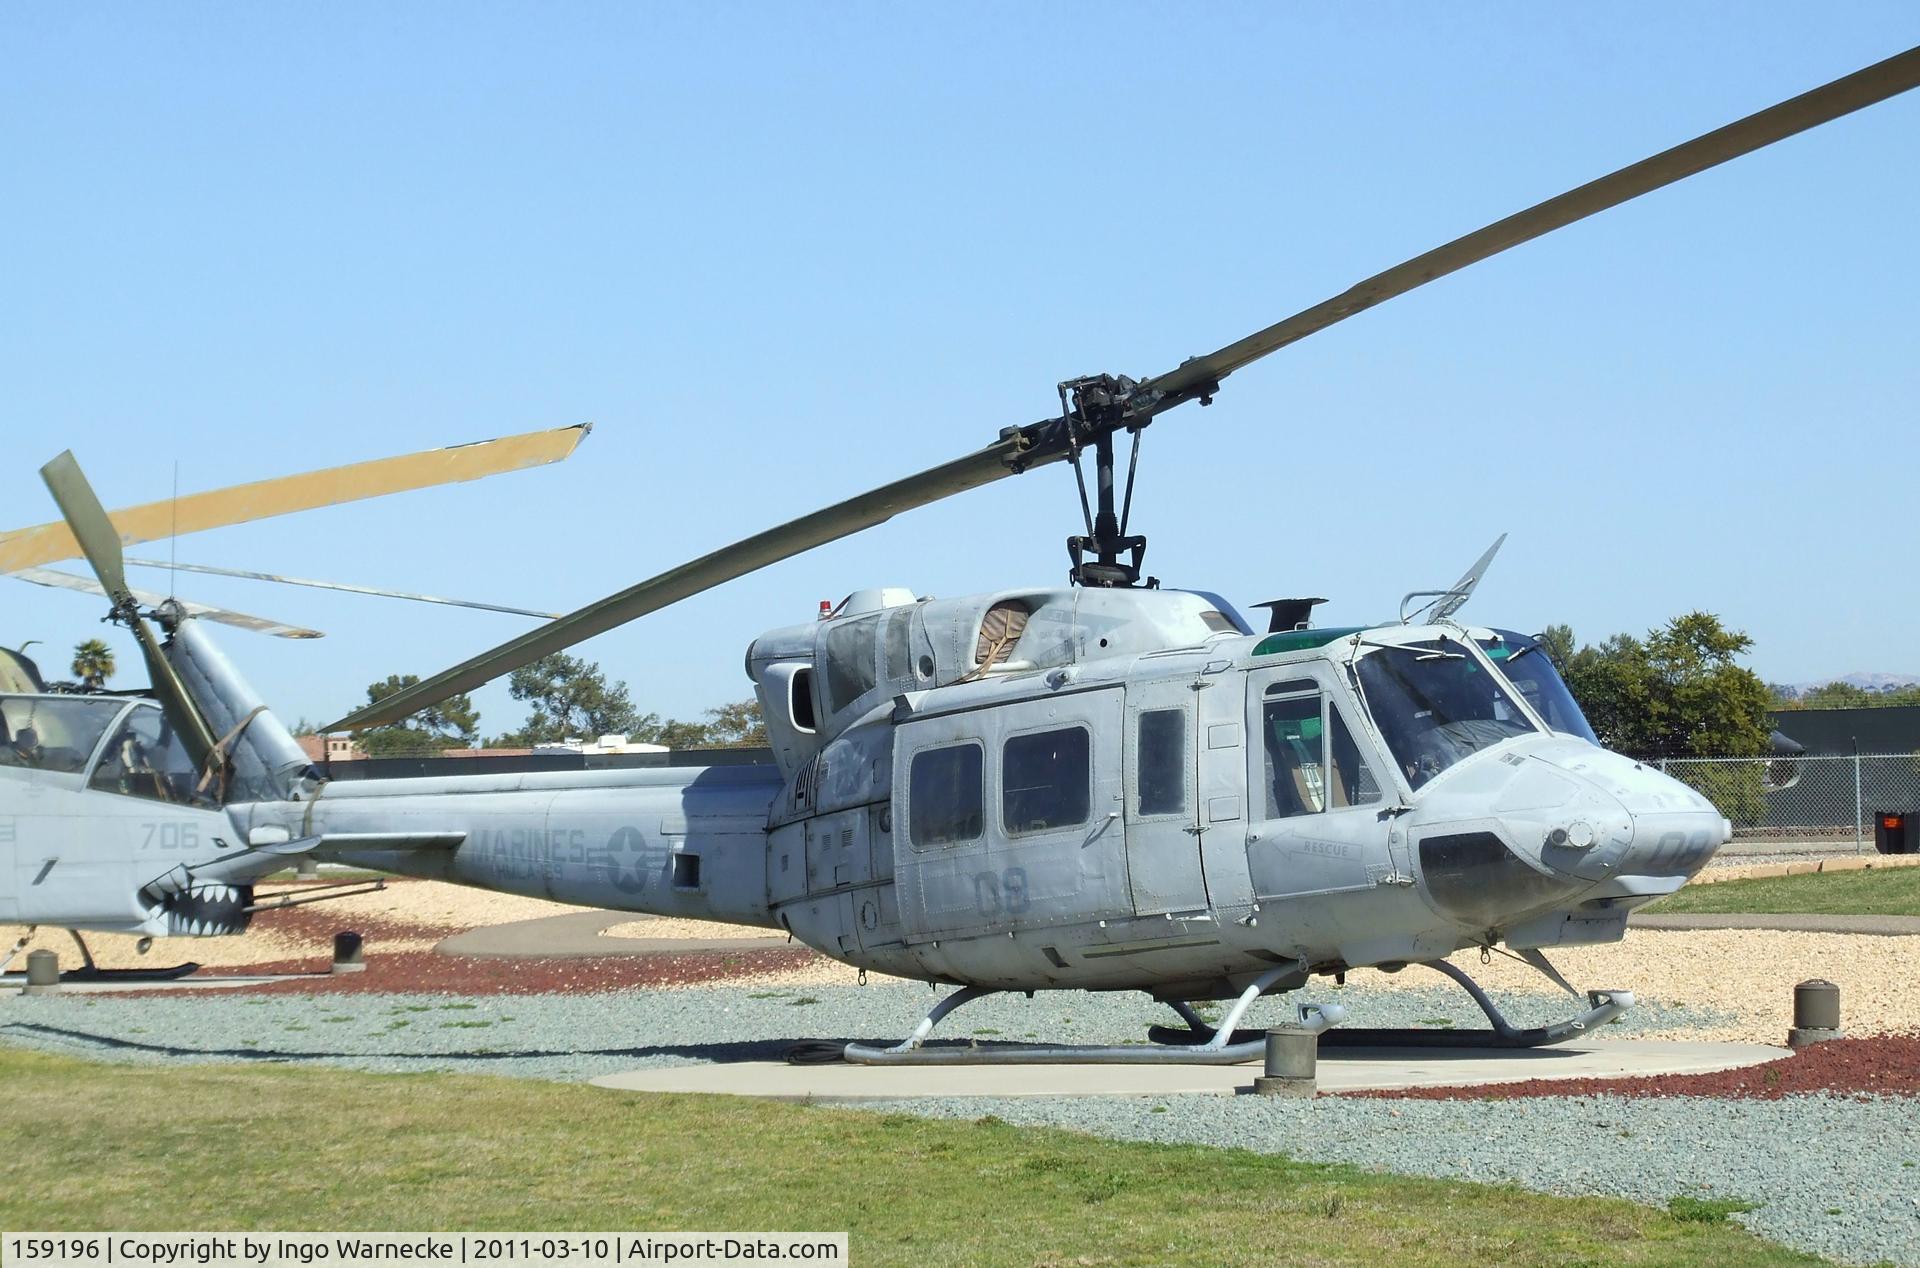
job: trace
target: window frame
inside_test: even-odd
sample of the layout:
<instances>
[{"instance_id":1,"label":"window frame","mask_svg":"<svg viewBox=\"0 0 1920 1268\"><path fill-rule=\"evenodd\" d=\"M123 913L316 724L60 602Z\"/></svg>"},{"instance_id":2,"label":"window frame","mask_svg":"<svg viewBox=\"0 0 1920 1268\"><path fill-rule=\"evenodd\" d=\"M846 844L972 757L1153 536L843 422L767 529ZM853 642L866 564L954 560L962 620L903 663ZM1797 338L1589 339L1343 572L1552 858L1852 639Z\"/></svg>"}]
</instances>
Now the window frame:
<instances>
[{"instance_id":1,"label":"window frame","mask_svg":"<svg viewBox=\"0 0 1920 1268\"><path fill-rule=\"evenodd\" d=\"M915 749L907 756L906 767L907 792L906 837L910 848L917 853L948 850L985 841L988 835L988 822L985 815L985 806L989 791L984 738L969 736L944 738ZM972 748L976 753L978 768L978 807L979 829L975 835L934 841L921 841L916 830L920 799L917 793L916 766L923 756L961 748Z\"/></svg>"},{"instance_id":2,"label":"window frame","mask_svg":"<svg viewBox=\"0 0 1920 1268\"><path fill-rule=\"evenodd\" d=\"M184 758L188 755L164 709L155 702L137 702L134 706L117 717L97 743L93 757L85 769L85 788L89 791L163 805L200 809L218 809L218 801L199 790L203 772L192 767L190 760L187 768L191 781L186 797L182 799L162 795L155 796L127 789L103 787L96 782L106 767L112 746L121 739L121 733L143 717L153 717L159 721L161 736L170 738L172 742L165 747ZM156 781L167 779L170 772L156 769ZM156 782L156 791L164 785Z\"/></svg>"},{"instance_id":3,"label":"window frame","mask_svg":"<svg viewBox=\"0 0 1920 1268\"><path fill-rule=\"evenodd\" d=\"M1197 783L1195 776L1197 738L1191 708L1178 704L1139 707L1133 711L1134 732L1132 736L1134 753L1130 809L1134 823L1176 819L1185 820L1194 818L1196 813ZM1181 799L1179 807L1169 810L1146 810L1143 797L1145 787L1146 751L1142 726L1147 716L1173 714L1179 719L1180 750L1178 771Z\"/></svg>"},{"instance_id":4,"label":"window frame","mask_svg":"<svg viewBox=\"0 0 1920 1268\"><path fill-rule=\"evenodd\" d=\"M1093 776L1096 768L1095 739L1092 729L1085 721L1050 721L1043 725L1024 728L1004 734L1000 740L995 782L999 792L999 826L1003 837L1010 841L1084 828L1093 821ZM1008 785L1007 748L1020 740L1078 730L1084 738L1084 753L1082 793L1083 814L1078 820L1015 830L1008 820L1008 800L1011 790Z\"/></svg>"},{"instance_id":5,"label":"window frame","mask_svg":"<svg viewBox=\"0 0 1920 1268\"><path fill-rule=\"evenodd\" d=\"M107 717L107 721L81 756L78 765L71 769L27 765L10 762L0 763L0 769L33 772L43 777L78 780L84 788L89 785L96 765L103 758L108 740L116 734L131 712L146 703L151 707L159 707L138 697L73 695L36 693L4 693L10 701L28 701L29 711L59 701L55 707L65 707L66 702L81 701L111 703L114 707ZM9 724L5 729L10 743L13 728Z\"/></svg>"},{"instance_id":6,"label":"window frame","mask_svg":"<svg viewBox=\"0 0 1920 1268\"><path fill-rule=\"evenodd\" d=\"M1334 691L1318 675L1302 674L1265 683L1255 702L1260 743L1256 752L1249 755L1260 778L1263 817L1268 820L1305 819L1318 815L1376 807L1389 799L1390 788L1379 776L1380 763L1369 732L1355 725L1350 713L1342 708ZM1272 804L1275 773L1271 730L1267 717L1268 706L1286 701L1303 700L1311 697L1319 699L1319 807L1285 814ZM1353 788L1345 805L1335 805L1333 795L1336 760L1333 731L1336 721L1346 734L1361 768L1371 775L1376 795L1370 800L1353 800Z\"/></svg>"}]
</instances>

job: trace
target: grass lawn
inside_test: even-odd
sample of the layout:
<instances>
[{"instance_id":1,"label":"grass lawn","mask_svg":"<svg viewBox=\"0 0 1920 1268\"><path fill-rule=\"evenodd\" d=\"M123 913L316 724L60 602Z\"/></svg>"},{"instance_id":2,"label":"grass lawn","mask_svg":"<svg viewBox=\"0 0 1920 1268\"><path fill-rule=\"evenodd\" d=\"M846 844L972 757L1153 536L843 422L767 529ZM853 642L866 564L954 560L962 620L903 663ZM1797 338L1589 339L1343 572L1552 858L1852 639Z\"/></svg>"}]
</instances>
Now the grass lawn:
<instances>
[{"instance_id":1,"label":"grass lawn","mask_svg":"<svg viewBox=\"0 0 1920 1268\"><path fill-rule=\"evenodd\" d=\"M1920 866L1726 881L1708 885L1689 885L1643 910L1661 914L1782 913L1920 915Z\"/></svg>"},{"instance_id":2,"label":"grass lawn","mask_svg":"<svg viewBox=\"0 0 1920 1268\"><path fill-rule=\"evenodd\" d=\"M0 1226L19 1229L518 1230L850 1230L855 1264L1711 1264L1773 1265L1820 1262L1759 1240L1725 1220L1598 1199L1556 1199L1509 1188L1394 1177L1232 1151L1110 1142L1059 1131L921 1119L717 1097L632 1095L528 1080L449 1075L373 1076L306 1068L116 1066L0 1049Z\"/></svg>"}]
</instances>

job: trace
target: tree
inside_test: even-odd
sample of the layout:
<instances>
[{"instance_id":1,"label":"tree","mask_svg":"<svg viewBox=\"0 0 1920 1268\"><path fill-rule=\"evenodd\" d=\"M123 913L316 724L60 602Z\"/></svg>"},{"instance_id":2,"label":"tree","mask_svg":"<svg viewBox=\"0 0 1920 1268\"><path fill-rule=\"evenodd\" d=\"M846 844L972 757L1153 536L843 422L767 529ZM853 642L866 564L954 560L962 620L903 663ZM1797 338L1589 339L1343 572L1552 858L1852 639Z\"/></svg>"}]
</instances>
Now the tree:
<instances>
[{"instance_id":1,"label":"tree","mask_svg":"<svg viewBox=\"0 0 1920 1268\"><path fill-rule=\"evenodd\" d=\"M766 733L760 717L757 701L749 699L705 710L706 722L694 722L671 719L661 722L656 714L649 714L640 720L632 738L646 742L662 744L673 750L746 746L766 743Z\"/></svg>"},{"instance_id":2,"label":"tree","mask_svg":"<svg viewBox=\"0 0 1920 1268\"><path fill-rule=\"evenodd\" d=\"M517 731L496 738L491 744L501 747L525 747L564 740L570 737L587 738L610 733L624 733L639 739L648 726L658 727L657 715L638 716L623 682L609 682L597 664L562 653L554 653L512 672L508 687L512 698L532 704L526 723Z\"/></svg>"},{"instance_id":3,"label":"tree","mask_svg":"<svg viewBox=\"0 0 1920 1268\"><path fill-rule=\"evenodd\" d=\"M1549 625L1537 638L1555 665L1563 668L1568 665L1576 654L1576 642L1570 625Z\"/></svg>"},{"instance_id":4,"label":"tree","mask_svg":"<svg viewBox=\"0 0 1920 1268\"><path fill-rule=\"evenodd\" d=\"M1727 630L1716 616L1697 611L1678 618L1648 636L1647 652L1666 731L1663 746L1668 756L1754 756L1769 753L1771 692L1755 673L1734 663L1734 658L1751 650L1753 640L1742 632Z\"/></svg>"},{"instance_id":5,"label":"tree","mask_svg":"<svg viewBox=\"0 0 1920 1268\"><path fill-rule=\"evenodd\" d=\"M1586 646L1568 656L1562 665L1567 684L1604 746L1635 755L1651 755L1661 747L1659 724L1654 719L1644 646L1630 635L1615 635L1598 647Z\"/></svg>"},{"instance_id":6,"label":"tree","mask_svg":"<svg viewBox=\"0 0 1920 1268\"><path fill-rule=\"evenodd\" d=\"M100 689L116 671L114 652L103 640L96 638L86 640L76 645L71 670L77 679L89 688Z\"/></svg>"},{"instance_id":7,"label":"tree","mask_svg":"<svg viewBox=\"0 0 1920 1268\"><path fill-rule=\"evenodd\" d=\"M1564 661L1567 683L1604 745L1641 758L1755 756L1768 753L1773 692L1757 675L1733 662L1753 644L1744 633L1728 630L1711 614L1694 611L1650 632L1644 641L1620 633L1597 647L1583 647ZM1668 767L1668 773L1694 786L1728 817L1741 824L1761 822L1765 816L1764 768L1761 763L1683 763Z\"/></svg>"},{"instance_id":8,"label":"tree","mask_svg":"<svg viewBox=\"0 0 1920 1268\"><path fill-rule=\"evenodd\" d=\"M727 747L767 744L767 736L757 699L746 699L706 711L711 720L705 727L705 744L710 747Z\"/></svg>"},{"instance_id":9,"label":"tree","mask_svg":"<svg viewBox=\"0 0 1920 1268\"><path fill-rule=\"evenodd\" d=\"M1619 633L1597 647L1582 647L1562 661L1568 685L1606 747L1641 757L1744 756L1766 754L1771 729L1766 716L1773 703L1772 691L1753 672L1735 663L1735 658L1749 651L1753 641L1742 632L1727 630L1715 615L1693 611L1649 633L1644 641ZM1571 631L1565 632L1564 645L1572 645Z\"/></svg>"},{"instance_id":10,"label":"tree","mask_svg":"<svg viewBox=\"0 0 1920 1268\"><path fill-rule=\"evenodd\" d=\"M371 756L391 756L437 752L445 748L470 746L477 737L479 716L468 695L463 693L417 711L403 722L368 730L359 736L360 747ZM369 702L375 703L420 682L418 675L392 675L380 682L369 684L367 691Z\"/></svg>"}]
</instances>

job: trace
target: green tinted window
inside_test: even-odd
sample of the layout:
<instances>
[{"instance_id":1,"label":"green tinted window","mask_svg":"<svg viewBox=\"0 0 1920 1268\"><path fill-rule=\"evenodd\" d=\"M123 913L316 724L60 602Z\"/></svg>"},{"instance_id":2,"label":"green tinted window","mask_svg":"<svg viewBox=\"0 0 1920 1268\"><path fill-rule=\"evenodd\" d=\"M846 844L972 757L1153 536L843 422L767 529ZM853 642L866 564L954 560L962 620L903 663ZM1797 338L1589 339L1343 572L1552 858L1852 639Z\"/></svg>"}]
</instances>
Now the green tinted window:
<instances>
[{"instance_id":1,"label":"green tinted window","mask_svg":"<svg viewBox=\"0 0 1920 1268\"><path fill-rule=\"evenodd\" d=\"M1318 694L1268 701L1263 709L1268 818L1288 817L1376 802L1382 797L1381 789L1341 713Z\"/></svg>"},{"instance_id":2,"label":"green tinted window","mask_svg":"<svg viewBox=\"0 0 1920 1268\"><path fill-rule=\"evenodd\" d=\"M1325 808L1323 749L1322 698L1316 694L1266 702L1264 709L1264 736L1268 818L1317 813Z\"/></svg>"}]
</instances>

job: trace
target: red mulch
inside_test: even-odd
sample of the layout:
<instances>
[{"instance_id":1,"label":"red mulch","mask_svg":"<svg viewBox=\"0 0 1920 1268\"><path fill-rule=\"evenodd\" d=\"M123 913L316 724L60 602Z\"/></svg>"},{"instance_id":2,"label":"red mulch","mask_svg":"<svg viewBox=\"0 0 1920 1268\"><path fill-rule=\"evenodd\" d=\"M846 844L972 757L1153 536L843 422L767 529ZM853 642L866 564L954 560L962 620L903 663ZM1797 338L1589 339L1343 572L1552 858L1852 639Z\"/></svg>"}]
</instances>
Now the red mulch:
<instances>
[{"instance_id":1,"label":"red mulch","mask_svg":"<svg viewBox=\"0 0 1920 1268\"><path fill-rule=\"evenodd\" d=\"M1793 1056L1750 1067L1712 1073L1647 1076L1612 1079L1558 1079L1476 1086L1434 1087L1348 1093L1355 1097L1421 1099L1495 1099L1608 1095L1632 1097L1690 1096L1776 1100L1787 1096L1819 1092L1920 1096L1920 1035L1906 1034L1835 1040L1811 1045Z\"/></svg>"},{"instance_id":2,"label":"red mulch","mask_svg":"<svg viewBox=\"0 0 1920 1268\"><path fill-rule=\"evenodd\" d=\"M351 928L362 933L370 946L379 938L417 938L438 940L468 931L471 925L441 924L362 912L346 918L324 901L297 906L260 912L253 918L253 927L312 941L317 945L330 946L332 935L340 929Z\"/></svg>"},{"instance_id":3,"label":"red mulch","mask_svg":"<svg viewBox=\"0 0 1920 1268\"><path fill-rule=\"evenodd\" d=\"M797 969L821 957L805 946L776 944L764 949L709 949L585 958L502 958L449 956L430 951L381 951L381 942L402 939L442 939L467 931L471 926L439 924L360 912L346 919L323 902L257 913L254 924L314 944L316 952L306 957L200 969L196 977L296 974L291 980L231 988L221 994L424 993L529 995L547 993L587 994L656 987L720 983L740 976ZM332 935L345 927L361 933L365 941L365 969L358 973L330 975ZM307 885L276 885L274 892L298 891ZM131 985L124 994L154 994ZM395 879L388 887L411 883Z\"/></svg>"}]
</instances>

